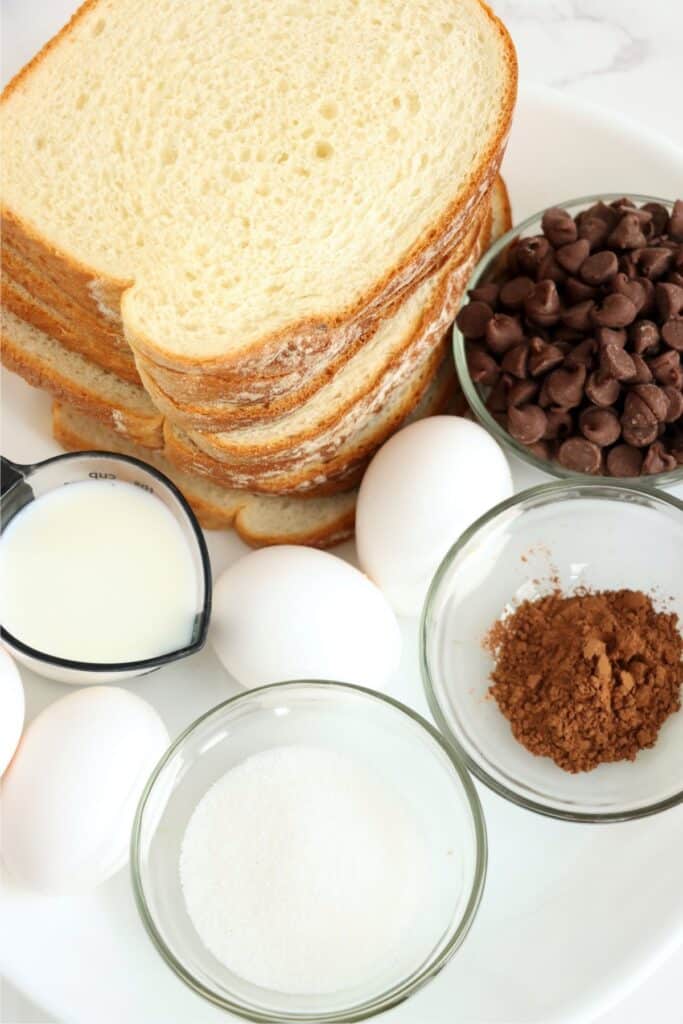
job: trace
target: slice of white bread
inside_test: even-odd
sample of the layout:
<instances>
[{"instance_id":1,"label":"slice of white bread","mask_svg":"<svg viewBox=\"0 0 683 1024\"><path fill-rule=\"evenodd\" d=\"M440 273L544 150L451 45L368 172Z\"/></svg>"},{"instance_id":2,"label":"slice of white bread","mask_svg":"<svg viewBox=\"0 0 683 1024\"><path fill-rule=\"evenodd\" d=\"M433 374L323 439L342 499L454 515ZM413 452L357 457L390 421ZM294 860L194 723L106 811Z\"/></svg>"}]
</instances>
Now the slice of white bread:
<instances>
[{"instance_id":1,"label":"slice of white bread","mask_svg":"<svg viewBox=\"0 0 683 1024\"><path fill-rule=\"evenodd\" d=\"M132 354L123 337L114 333L110 323L90 316L77 304L9 247L3 249L3 302L11 312L101 366L132 382L141 383ZM249 386L251 403L247 406L236 405L225 397L234 393L235 385L219 378L184 374L192 389L199 387L200 399L185 405L171 399L156 383L156 379L143 369L144 384L159 409L181 425L197 429L212 430L224 429L241 420L243 411L253 420L272 420L277 414L279 406L296 407L307 399L336 367L330 366L326 371L282 399L276 397L282 386L282 378L271 378L267 381L251 380ZM384 322L376 326L393 345L385 360L386 364L397 362L402 348L412 341L408 326L416 321L415 314L442 278L444 271L439 271L414 291L388 320L395 328L387 330ZM487 207L476 220L475 225L455 250L449 264L453 266L459 261L463 267L470 267L477 242L477 252L482 243L482 232L489 238L491 214ZM372 329L368 338L359 338L360 350L375 340ZM350 394L345 405L350 406L361 396ZM380 360L375 358L375 378L382 369ZM499 178L493 190L498 193L505 188ZM260 390L265 394L265 402L256 403ZM345 386L338 378L337 392L342 394ZM429 319L426 310L422 320ZM402 322L406 326L400 334Z\"/></svg>"},{"instance_id":2,"label":"slice of white bread","mask_svg":"<svg viewBox=\"0 0 683 1024\"><path fill-rule=\"evenodd\" d=\"M122 379L140 386L141 382L131 350L120 346L109 336L100 331L99 327L86 324L75 325L56 307L50 306L27 289L11 275L6 265L3 265L2 282L2 305L17 317L55 338L67 348L84 356L100 367L114 373Z\"/></svg>"},{"instance_id":3,"label":"slice of white bread","mask_svg":"<svg viewBox=\"0 0 683 1024\"><path fill-rule=\"evenodd\" d=\"M78 353L68 350L64 345L47 334L26 323L4 308L0 317L0 357L7 368L21 375L29 384L47 391L57 398L100 420L122 435L146 447L157 448L163 445L162 416L141 387L127 382L98 366Z\"/></svg>"},{"instance_id":4,"label":"slice of white bread","mask_svg":"<svg viewBox=\"0 0 683 1024\"><path fill-rule=\"evenodd\" d=\"M375 448L378 436L385 440L399 410L409 410L416 405L434 377L445 355L444 334L449 321L445 316L443 322L435 322L432 331L424 336L422 345L415 345L403 357L395 371L380 377L376 388L349 407L344 415L338 418L332 415L330 423L313 429L310 434L275 447L271 450L235 451L232 445L223 443L225 435L187 430L187 434L198 447L222 463L236 470L278 473L289 467L296 467L299 472L312 472L311 467L329 466L348 459L348 449L363 455L367 446L361 444L361 438L367 437L367 444Z\"/></svg>"},{"instance_id":5,"label":"slice of white bread","mask_svg":"<svg viewBox=\"0 0 683 1024\"><path fill-rule=\"evenodd\" d=\"M497 171L510 124L516 88L516 59L504 27L479 0L439 0L407 4L402 0L298 0L88 0L72 21L6 89L2 101L4 232L10 244L114 323L120 312L131 347L161 364L210 371L233 366L248 377L293 370L306 373L330 344L343 347L362 322L435 268L468 225Z\"/></svg>"},{"instance_id":6,"label":"slice of white bread","mask_svg":"<svg viewBox=\"0 0 683 1024\"><path fill-rule=\"evenodd\" d=\"M178 441L183 435L166 423L143 389L123 381L67 349L54 339L3 310L1 356L6 366L22 375L28 382L49 392L58 399L112 427L123 437L150 448L166 447L171 458L179 452L178 465L192 472L192 459ZM443 343L442 348L432 353L411 379L395 390L378 413L368 416L331 456L321 447L309 458L286 468L259 465L245 470L234 470L200 451L187 439L198 472L215 478L221 485L270 494L325 494L347 489L357 482L370 455L405 419L427 395L426 415L443 402L442 393L452 374L452 367L434 377L444 350Z\"/></svg>"},{"instance_id":7,"label":"slice of white bread","mask_svg":"<svg viewBox=\"0 0 683 1024\"><path fill-rule=\"evenodd\" d=\"M100 422L56 401L53 406L53 432L57 441L68 450L103 450L134 456L147 462L167 475L182 492L194 510L202 526L207 529L221 529L233 527L248 544L255 546L286 543L328 547L352 536L357 491L350 491L329 497L306 499L251 494L221 487L208 480L184 473L171 465L161 453L137 446Z\"/></svg>"},{"instance_id":8,"label":"slice of white bread","mask_svg":"<svg viewBox=\"0 0 683 1024\"><path fill-rule=\"evenodd\" d=\"M424 282L339 371L303 404L286 415L244 427L220 430L217 411L210 420L207 406L199 418L196 408L179 416L174 408L169 418L186 429L199 446L221 458L230 460L275 458L295 461L316 447L320 449L330 444L333 438L349 434L364 415L379 409L391 391L410 377L426 354L440 343L454 316L475 263L490 244L510 226L510 209L504 184L499 178L493 194L492 210L467 258L449 262L444 269ZM167 409L154 389L149 388L155 402L161 409ZM205 414L214 429L210 430L202 423Z\"/></svg>"},{"instance_id":9,"label":"slice of white bread","mask_svg":"<svg viewBox=\"0 0 683 1024\"><path fill-rule=\"evenodd\" d=\"M490 208L484 209L467 235L456 247L446 266L417 287L391 316L359 341L359 351L336 369L335 364L283 399L274 396L281 379L269 378L266 404L235 405L232 401L209 399L213 384L230 391L230 385L216 377L184 375L192 386L200 386L202 404L178 405L143 371L146 387L158 408L176 423L192 430L223 431L242 421L245 413L258 425L258 437L247 443L248 429L235 435L234 454L240 453L249 442L253 454L294 445L318 431L338 423L342 417L357 418L361 401L369 405L396 380L405 377L431 337L438 338L439 320L445 319L456 292L482 249L509 226L509 203L504 183L499 176L492 189ZM21 318L61 339L63 343L127 380L140 381L131 354L114 345L113 328L100 318L99 324L42 275L33 271L22 258L6 248L3 269L4 297L7 307ZM298 415L280 414L278 425L272 424L281 406L298 410ZM228 449L232 441L227 433L222 439ZM256 388L260 382L252 380L249 387Z\"/></svg>"},{"instance_id":10,"label":"slice of white bread","mask_svg":"<svg viewBox=\"0 0 683 1024\"><path fill-rule=\"evenodd\" d=\"M443 346L435 355L441 359L435 368L436 359L432 358L419 375L394 393L381 410L372 416L337 449L330 455L323 449L311 458L289 467L263 465L257 466L232 465L217 459L197 446L185 432L166 421L164 430L166 455L172 463L190 473L205 476L223 485L247 489L261 493L290 494L303 496L332 494L358 484L371 457L387 438L409 422L440 412L451 404L456 390L456 380L451 354Z\"/></svg>"},{"instance_id":11,"label":"slice of white bread","mask_svg":"<svg viewBox=\"0 0 683 1024\"><path fill-rule=\"evenodd\" d=\"M436 290L447 265L455 266L469 261L473 251L490 220L490 199L486 197L468 229L453 247L445 263L410 290L400 295L383 309L327 334L320 333L321 350L311 354L304 371L300 365L261 375L233 373L213 374L174 370L160 365L138 353L137 361L141 375L148 390L171 417L184 416L186 424L205 429L224 429L242 424L264 422L286 414L302 405L344 368L383 328L385 340L387 335L386 324L392 323L391 337L398 344L402 338L405 345L411 339L407 328L410 318L404 316L405 310L426 304ZM399 336L402 322L405 330Z\"/></svg>"}]
</instances>

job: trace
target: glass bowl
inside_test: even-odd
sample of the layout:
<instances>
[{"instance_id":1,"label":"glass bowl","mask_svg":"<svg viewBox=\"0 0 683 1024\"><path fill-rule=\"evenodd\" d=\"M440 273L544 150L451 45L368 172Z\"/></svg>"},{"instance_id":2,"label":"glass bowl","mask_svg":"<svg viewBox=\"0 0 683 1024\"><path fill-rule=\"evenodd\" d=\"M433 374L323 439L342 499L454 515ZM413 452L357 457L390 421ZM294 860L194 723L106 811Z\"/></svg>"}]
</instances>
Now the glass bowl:
<instances>
[{"instance_id":1,"label":"glass bowl","mask_svg":"<svg viewBox=\"0 0 683 1024\"><path fill-rule=\"evenodd\" d=\"M536 469L555 477L564 479L595 480L595 476L582 474L564 467L555 460L546 460L536 455L518 441L494 418L485 405L488 390L486 386L475 383L470 376L466 355L466 342L456 323L453 325L453 346L456 368L462 390L470 408L478 420L502 446ZM527 218L500 237L477 264L468 283L462 304L466 304L468 291L495 277L510 244L521 236L541 234L541 220L546 208ZM604 193L562 201L554 205L569 211L573 216L602 199L606 202L625 197L640 205L649 202L661 203L671 211L674 201L646 195L623 193ZM636 478L601 477L630 487L634 480L643 486L654 487L683 482L683 465L675 470Z\"/></svg>"},{"instance_id":2,"label":"glass bowl","mask_svg":"<svg viewBox=\"0 0 683 1024\"><path fill-rule=\"evenodd\" d=\"M525 808L556 818L584 822L611 822L643 817L683 802L683 711L673 714L664 724L654 747L638 753L636 760L601 765L589 773L568 774L550 759L531 755L513 736L507 719L488 695L493 659L481 646L488 629L515 603L534 599L559 587L564 593L578 588L643 590L683 620L683 589L681 571L683 552L683 503L662 493L605 482L574 482L553 482L525 491L493 508L464 533L442 561L428 592L420 628L421 666L429 705L439 728L456 747L475 776L500 795Z\"/></svg>"},{"instance_id":3,"label":"glass bowl","mask_svg":"<svg viewBox=\"0 0 683 1024\"><path fill-rule=\"evenodd\" d=\"M435 729L406 706L373 691L334 682L302 681L275 684L240 695L216 707L194 723L172 745L152 775L141 798L132 833L131 863L135 897L143 922L159 953L184 982L205 998L227 1010L256 1021L338 1022L362 1020L397 1004L438 973L462 943L474 919L483 890L487 853L485 826L480 805L472 783L457 754ZM291 995L255 986L223 966L202 944L186 911L177 868L182 840L191 813L210 786L232 767L252 755L269 748L300 743L321 746L352 756L400 791L419 821L430 865L416 926L398 950L372 967L371 975L354 988L321 995Z\"/></svg>"}]
</instances>

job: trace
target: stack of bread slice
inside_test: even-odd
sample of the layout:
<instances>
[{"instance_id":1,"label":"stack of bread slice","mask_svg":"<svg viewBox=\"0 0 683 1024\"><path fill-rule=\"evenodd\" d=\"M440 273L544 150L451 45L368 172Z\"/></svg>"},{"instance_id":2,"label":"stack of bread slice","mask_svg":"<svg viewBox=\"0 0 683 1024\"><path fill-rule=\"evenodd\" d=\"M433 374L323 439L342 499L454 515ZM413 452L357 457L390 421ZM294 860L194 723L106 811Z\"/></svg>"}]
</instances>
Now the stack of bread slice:
<instances>
[{"instance_id":1,"label":"stack of bread slice","mask_svg":"<svg viewBox=\"0 0 683 1024\"><path fill-rule=\"evenodd\" d=\"M368 460L383 441L409 420L442 411L453 401L456 386L447 333L475 261L509 222L507 198L498 172L514 101L516 70L511 44L500 24L478 0L439 0L419 13L400 3L230 3L206 0L177 5L149 0L89 0L62 33L6 88L1 108L4 149L2 358L6 366L55 396L54 433L64 447L113 449L145 458L169 473L210 528L233 524L250 543L334 543L352 531L355 491Z\"/></svg>"}]
</instances>

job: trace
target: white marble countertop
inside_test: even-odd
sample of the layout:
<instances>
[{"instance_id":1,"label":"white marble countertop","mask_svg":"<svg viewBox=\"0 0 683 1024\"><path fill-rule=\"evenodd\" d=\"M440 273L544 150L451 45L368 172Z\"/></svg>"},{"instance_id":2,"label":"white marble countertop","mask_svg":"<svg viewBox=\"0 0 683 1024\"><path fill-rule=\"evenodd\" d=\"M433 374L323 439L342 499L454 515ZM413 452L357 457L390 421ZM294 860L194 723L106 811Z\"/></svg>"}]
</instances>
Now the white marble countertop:
<instances>
[{"instance_id":1,"label":"white marble countertop","mask_svg":"<svg viewBox=\"0 0 683 1024\"><path fill-rule=\"evenodd\" d=\"M602 105L643 124L683 148L683 2L679 0L490 0L491 5L507 25L517 46L521 79L555 87L567 95ZM593 1024L642 1024L646 1019L662 1024L681 1024L683 1013L681 1002L681 979L683 975L683 949L679 950L622 1003Z\"/></svg>"},{"instance_id":2,"label":"white marble countertop","mask_svg":"<svg viewBox=\"0 0 683 1024\"><path fill-rule=\"evenodd\" d=\"M644 124L683 147L683 115L681 105L683 94L683 0L488 0L508 26L517 45L522 79L552 85L570 96L598 103ZM683 963L683 949L666 962L622 1004L598 1020L594 1024L641 1024L646 1019L662 1024L680 1024L683 1019L680 991ZM0 1019L7 1024L34 1024L47 1018L16 993L5 990L0 1009ZM31 54L21 54L22 40L9 40L5 34L3 54L11 64L19 58L19 64ZM6 11L22 0L1 0Z\"/></svg>"}]
</instances>

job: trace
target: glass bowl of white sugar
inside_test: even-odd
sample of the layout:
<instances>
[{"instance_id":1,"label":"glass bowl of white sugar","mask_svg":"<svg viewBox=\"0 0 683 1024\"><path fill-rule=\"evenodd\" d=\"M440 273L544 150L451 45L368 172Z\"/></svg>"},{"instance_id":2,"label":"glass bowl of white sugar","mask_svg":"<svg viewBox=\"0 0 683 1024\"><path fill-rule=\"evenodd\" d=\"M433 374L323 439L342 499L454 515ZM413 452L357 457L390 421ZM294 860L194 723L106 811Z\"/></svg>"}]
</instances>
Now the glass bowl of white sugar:
<instances>
[{"instance_id":1,"label":"glass bowl of white sugar","mask_svg":"<svg viewBox=\"0 0 683 1024\"><path fill-rule=\"evenodd\" d=\"M479 799L459 757L437 731L410 709L375 691L333 682L303 681L277 684L246 692L216 707L189 727L172 745L149 781L138 808L132 839L132 874L136 901L149 936L168 965L195 991L227 1010L258 1022L337 1022L366 1019L402 1001L439 972L463 942L479 907L486 871L486 832Z\"/></svg>"}]
</instances>

